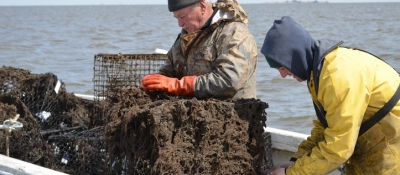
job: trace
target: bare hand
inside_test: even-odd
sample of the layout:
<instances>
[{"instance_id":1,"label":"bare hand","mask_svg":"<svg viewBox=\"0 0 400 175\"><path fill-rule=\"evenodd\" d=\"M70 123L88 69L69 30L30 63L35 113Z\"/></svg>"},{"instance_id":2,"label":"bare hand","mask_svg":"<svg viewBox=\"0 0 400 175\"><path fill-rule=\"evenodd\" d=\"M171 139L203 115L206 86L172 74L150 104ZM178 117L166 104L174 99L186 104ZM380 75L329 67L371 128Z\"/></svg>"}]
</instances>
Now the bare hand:
<instances>
[{"instance_id":1,"label":"bare hand","mask_svg":"<svg viewBox=\"0 0 400 175\"><path fill-rule=\"evenodd\" d=\"M278 167L274 167L270 169L267 173L267 175L286 175L285 170L285 168Z\"/></svg>"},{"instance_id":2,"label":"bare hand","mask_svg":"<svg viewBox=\"0 0 400 175\"><path fill-rule=\"evenodd\" d=\"M286 162L282 162L277 164L276 167L287 168L291 165L295 163L292 161L288 161Z\"/></svg>"},{"instance_id":3,"label":"bare hand","mask_svg":"<svg viewBox=\"0 0 400 175\"><path fill-rule=\"evenodd\" d=\"M287 162L283 162L279 163L274 167L270 169L267 173L267 175L285 175L285 168L287 168L291 165L295 163L292 161L285 161Z\"/></svg>"}]
</instances>

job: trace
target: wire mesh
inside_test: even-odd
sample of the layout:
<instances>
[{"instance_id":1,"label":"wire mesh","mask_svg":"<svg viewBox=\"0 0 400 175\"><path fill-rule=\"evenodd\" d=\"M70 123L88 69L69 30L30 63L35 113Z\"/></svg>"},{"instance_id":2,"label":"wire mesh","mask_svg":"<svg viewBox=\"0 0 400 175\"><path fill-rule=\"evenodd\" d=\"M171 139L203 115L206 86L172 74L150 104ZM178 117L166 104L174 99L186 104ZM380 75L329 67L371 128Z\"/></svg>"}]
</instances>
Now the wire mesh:
<instances>
[{"instance_id":1,"label":"wire mesh","mask_svg":"<svg viewBox=\"0 0 400 175\"><path fill-rule=\"evenodd\" d=\"M160 67L164 64L167 57L165 54L98 54L94 56L94 98L95 102L99 102L106 97L108 92L111 92L115 90L115 88L119 88L126 87L124 88L136 87L140 87L140 82L144 75L151 73L157 73Z\"/></svg>"},{"instance_id":2,"label":"wire mesh","mask_svg":"<svg viewBox=\"0 0 400 175\"><path fill-rule=\"evenodd\" d=\"M0 85L0 122L17 115L21 115L17 121L22 123L23 127L19 130L11 132L9 146L4 143L5 132L0 130L0 153L4 154L6 146L10 147L9 156L15 158L69 174L103 174L103 169L97 166L106 167L106 161L97 162L103 160L101 156L105 149L102 139L103 130L91 124L94 106L93 101L82 99L77 97L72 93L67 93L64 83L55 75L50 72L43 74L33 74L29 71L17 68L2 66L0 70ZM88 151L93 149L93 153Z\"/></svg>"}]
</instances>

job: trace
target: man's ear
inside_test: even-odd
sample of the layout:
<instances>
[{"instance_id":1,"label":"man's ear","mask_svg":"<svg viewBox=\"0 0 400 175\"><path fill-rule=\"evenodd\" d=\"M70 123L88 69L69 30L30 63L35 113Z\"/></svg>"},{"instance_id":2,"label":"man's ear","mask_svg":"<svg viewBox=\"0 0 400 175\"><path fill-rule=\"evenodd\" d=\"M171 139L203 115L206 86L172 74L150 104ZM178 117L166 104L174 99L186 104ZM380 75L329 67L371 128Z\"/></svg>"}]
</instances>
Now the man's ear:
<instances>
[{"instance_id":1,"label":"man's ear","mask_svg":"<svg viewBox=\"0 0 400 175\"><path fill-rule=\"evenodd\" d=\"M207 8L209 8L204 0L201 0L199 3L201 10L202 14L204 14L205 13Z\"/></svg>"}]
</instances>

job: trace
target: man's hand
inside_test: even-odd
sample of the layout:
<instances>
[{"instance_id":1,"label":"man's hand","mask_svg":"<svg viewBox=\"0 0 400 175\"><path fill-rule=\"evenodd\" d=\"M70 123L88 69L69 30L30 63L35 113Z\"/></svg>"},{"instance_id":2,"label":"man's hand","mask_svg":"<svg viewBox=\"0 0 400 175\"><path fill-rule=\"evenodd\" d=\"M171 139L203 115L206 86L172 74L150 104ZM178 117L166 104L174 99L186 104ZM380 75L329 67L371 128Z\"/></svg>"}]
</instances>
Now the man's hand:
<instances>
[{"instance_id":1,"label":"man's hand","mask_svg":"<svg viewBox=\"0 0 400 175\"><path fill-rule=\"evenodd\" d=\"M267 173L266 175L286 175L285 170L285 168L277 167L278 166L271 168Z\"/></svg>"},{"instance_id":2,"label":"man's hand","mask_svg":"<svg viewBox=\"0 0 400 175\"><path fill-rule=\"evenodd\" d=\"M146 92L155 91L163 91L174 95L181 96L188 96L192 97L194 94L194 83L197 76L185 76L180 79L167 77L163 75L159 74L147 74L142 80L141 86Z\"/></svg>"},{"instance_id":3,"label":"man's hand","mask_svg":"<svg viewBox=\"0 0 400 175\"><path fill-rule=\"evenodd\" d=\"M286 161L288 162L283 162L279 163L274 167L270 169L267 173L267 175L286 175L285 170L285 168L287 168L291 165L295 163L292 161Z\"/></svg>"},{"instance_id":4,"label":"man's hand","mask_svg":"<svg viewBox=\"0 0 400 175\"><path fill-rule=\"evenodd\" d=\"M291 165L295 163L292 161L285 161L287 162L282 162L277 164L276 167L287 168Z\"/></svg>"}]
</instances>

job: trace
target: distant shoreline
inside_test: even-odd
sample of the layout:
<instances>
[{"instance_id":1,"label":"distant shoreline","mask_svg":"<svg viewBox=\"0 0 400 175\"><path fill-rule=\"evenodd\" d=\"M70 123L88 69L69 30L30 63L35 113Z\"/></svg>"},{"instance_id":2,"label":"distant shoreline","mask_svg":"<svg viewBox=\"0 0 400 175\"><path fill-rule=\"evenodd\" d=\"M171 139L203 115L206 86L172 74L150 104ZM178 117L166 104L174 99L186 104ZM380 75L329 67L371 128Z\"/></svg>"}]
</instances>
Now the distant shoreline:
<instances>
[{"instance_id":1,"label":"distant shoreline","mask_svg":"<svg viewBox=\"0 0 400 175\"><path fill-rule=\"evenodd\" d=\"M154 6L165 6L168 4L74 4L76 5L68 4L63 4L57 5L53 4L51 5L47 4L47 5L42 4L34 5L7 5L1 5L0 3L0 7L61 7L68 6L72 7L77 6ZM299 1L295 2L289 1L284 1L282 2L271 2L251 3L241 3L241 5L263 4L324 4L328 3L333 4L350 4L354 3L355 4L369 4L373 3L377 4L388 3L400 3L400 2L339 2L319 1L316 2L312 1Z\"/></svg>"}]
</instances>

